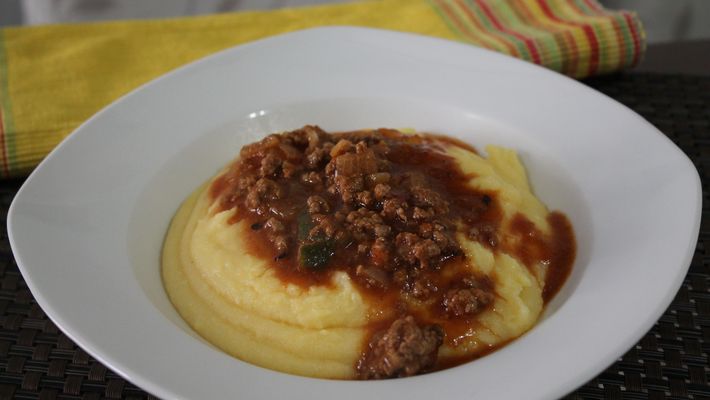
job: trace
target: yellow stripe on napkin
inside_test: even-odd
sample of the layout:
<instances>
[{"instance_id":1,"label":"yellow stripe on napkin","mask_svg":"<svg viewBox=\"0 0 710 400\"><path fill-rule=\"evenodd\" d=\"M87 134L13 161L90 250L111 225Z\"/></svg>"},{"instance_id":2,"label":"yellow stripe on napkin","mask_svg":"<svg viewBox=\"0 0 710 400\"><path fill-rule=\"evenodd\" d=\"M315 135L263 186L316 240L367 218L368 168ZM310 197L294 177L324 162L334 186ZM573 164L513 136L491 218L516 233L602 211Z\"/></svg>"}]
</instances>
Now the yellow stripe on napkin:
<instances>
[{"instance_id":1,"label":"yellow stripe on napkin","mask_svg":"<svg viewBox=\"0 0 710 400\"><path fill-rule=\"evenodd\" d=\"M128 21L7 28L0 30L0 176L22 176L31 171L47 153L80 124L100 109L140 85L186 63L232 46L280 33L324 25L354 25L410 32L462 41L499 51L534 62L575 77L581 77L618 70L637 64L644 50L644 33L634 13L606 11L594 0L383 0L266 11L234 13L173 19Z\"/></svg>"}]
</instances>

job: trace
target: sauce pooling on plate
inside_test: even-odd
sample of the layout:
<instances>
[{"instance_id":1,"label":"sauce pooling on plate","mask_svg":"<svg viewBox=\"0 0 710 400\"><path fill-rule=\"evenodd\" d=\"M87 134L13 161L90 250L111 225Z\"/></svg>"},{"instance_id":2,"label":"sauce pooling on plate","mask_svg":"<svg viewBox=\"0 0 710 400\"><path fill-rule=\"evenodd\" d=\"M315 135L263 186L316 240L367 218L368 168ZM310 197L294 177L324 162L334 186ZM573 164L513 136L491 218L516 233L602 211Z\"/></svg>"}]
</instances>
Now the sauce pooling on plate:
<instances>
[{"instance_id":1,"label":"sauce pooling on plate","mask_svg":"<svg viewBox=\"0 0 710 400\"><path fill-rule=\"evenodd\" d=\"M522 213L511 214L497 189L471 185L474 175L465 172L448 150L455 148L475 155L473 148L455 140L433 135L411 135L388 129L368 130L330 134L313 125L294 131L271 136L243 148L238 159L209 186L209 195L219 212L234 210L230 223L243 223L249 228L245 235L248 252L268 262L268 266L283 283L304 288L334 285L334 274L345 272L370 307L365 338L354 366L357 379L375 379L408 376L455 365L482 356L497 347L493 345L462 354L444 350L465 346L484 327L478 317L498 312L496 305L508 288L497 272L485 271L477 254L489 254L505 263L508 256L519 260L540 282L544 303L551 299L568 276L576 253L572 227L564 215L555 211L546 215L547 230L543 230Z\"/></svg>"}]
</instances>

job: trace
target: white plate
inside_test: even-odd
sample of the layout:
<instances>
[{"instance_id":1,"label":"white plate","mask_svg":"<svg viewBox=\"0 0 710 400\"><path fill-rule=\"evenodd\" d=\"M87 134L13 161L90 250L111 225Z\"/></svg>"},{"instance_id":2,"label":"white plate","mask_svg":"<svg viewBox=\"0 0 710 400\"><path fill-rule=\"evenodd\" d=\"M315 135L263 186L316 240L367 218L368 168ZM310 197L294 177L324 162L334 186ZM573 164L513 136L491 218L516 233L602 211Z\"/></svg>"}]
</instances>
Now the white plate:
<instances>
[{"instance_id":1,"label":"white plate","mask_svg":"<svg viewBox=\"0 0 710 400\"><path fill-rule=\"evenodd\" d=\"M88 352L143 389L163 398L289 398L310 399L432 398L527 399L560 397L595 376L634 344L666 309L681 283L691 259L699 228L701 200L700 179L690 160L661 133L629 109L571 79L515 59L465 45L421 36L359 28L320 28L278 36L225 51L175 71L125 96L84 123L33 172L15 198L8 219L10 239L19 267L37 301L55 323ZM185 197L239 152L241 146L271 132L296 128L313 122L330 131L374 127L408 127L452 135L478 146L493 143L517 148L529 170L535 191L551 208L563 210L573 221L579 248L573 274L533 331L483 359L448 370L407 379L362 382L309 379L265 370L229 357L193 334L169 304L159 277L159 252L169 220Z\"/></svg>"}]
</instances>

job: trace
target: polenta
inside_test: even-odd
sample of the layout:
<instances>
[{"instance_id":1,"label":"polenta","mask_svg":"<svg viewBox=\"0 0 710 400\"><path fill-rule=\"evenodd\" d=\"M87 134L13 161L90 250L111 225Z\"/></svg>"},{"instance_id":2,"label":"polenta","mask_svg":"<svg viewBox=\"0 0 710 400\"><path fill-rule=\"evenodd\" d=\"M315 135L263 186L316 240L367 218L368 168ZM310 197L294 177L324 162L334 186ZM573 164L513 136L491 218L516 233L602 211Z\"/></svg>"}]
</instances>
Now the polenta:
<instances>
[{"instance_id":1,"label":"polenta","mask_svg":"<svg viewBox=\"0 0 710 400\"><path fill-rule=\"evenodd\" d=\"M575 244L571 226L562 213L549 211L533 194L524 169L514 151L488 145L485 158L465 144L441 136L403 133L385 129L330 134L313 125L290 132L275 134L242 149L237 159L195 192L181 206L169 227L162 254L162 274L166 291L181 316L205 339L237 358L267 368L303 376L344 379L381 379L425 373L479 357L530 330L568 273L574 260Z\"/></svg>"}]
</instances>

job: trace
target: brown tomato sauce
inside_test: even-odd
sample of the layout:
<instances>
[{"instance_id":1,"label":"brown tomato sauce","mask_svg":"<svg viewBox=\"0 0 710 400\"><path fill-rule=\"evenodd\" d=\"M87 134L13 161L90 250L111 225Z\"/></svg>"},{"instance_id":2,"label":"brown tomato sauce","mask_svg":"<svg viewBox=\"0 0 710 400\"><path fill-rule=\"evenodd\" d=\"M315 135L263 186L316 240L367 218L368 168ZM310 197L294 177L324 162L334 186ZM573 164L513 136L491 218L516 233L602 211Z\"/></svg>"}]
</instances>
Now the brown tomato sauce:
<instances>
[{"instance_id":1,"label":"brown tomato sauce","mask_svg":"<svg viewBox=\"0 0 710 400\"><path fill-rule=\"evenodd\" d=\"M467 184L470 179L444 151L446 146L457 146L476 152L473 148L456 140L434 135L405 135L389 129L328 134L316 126L306 126L294 131L271 136L241 149L240 158L210 186L210 197L220 202L220 210L237 209L231 222L246 221L249 251L271 262L272 268L283 282L302 286L330 284L332 274L338 270L347 273L378 315L369 326L369 333L356 367L360 379L371 379L407 376L453 366L487 354L495 348L466 357L437 361L436 353L444 341L455 347L476 324L475 317L492 304L495 297L495 281L472 274L455 235L461 233L495 251L499 248L498 231L502 216L496 193L475 190ZM553 297L569 274L575 254L575 243L571 226L564 214L553 212L548 218L553 234L544 235L522 215L517 215L512 224L513 233L522 238L517 248L504 250L513 253L529 267L540 261L549 267L543 293L545 303Z\"/></svg>"}]
</instances>

